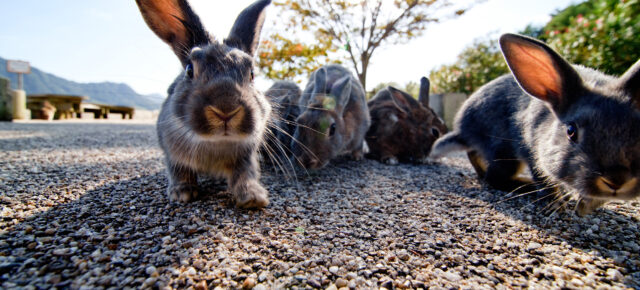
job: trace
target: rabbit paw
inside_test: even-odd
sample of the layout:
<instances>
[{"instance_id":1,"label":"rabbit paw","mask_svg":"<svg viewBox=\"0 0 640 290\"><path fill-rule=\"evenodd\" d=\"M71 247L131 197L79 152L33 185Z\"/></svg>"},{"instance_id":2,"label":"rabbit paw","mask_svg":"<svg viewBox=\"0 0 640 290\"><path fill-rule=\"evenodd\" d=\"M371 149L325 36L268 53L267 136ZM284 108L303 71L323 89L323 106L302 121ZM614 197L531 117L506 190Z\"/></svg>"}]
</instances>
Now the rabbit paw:
<instances>
[{"instance_id":1,"label":"rabbit paw","mask_svg":"<svg viewBox=\"0 0 640 290\"><path fill-rule=\"evenodd\" d=\"M246 185L240 186L234 193L236 205L241 208L254 208L256 209L266 207L269 203L267 190L262 187L257 181L249 181Z\"/></svg>"},{"instance_id":2,"label":"rabbit paw","mask_svg":"<svg viewBox=\"0 0 640 290\"><path fill-rule=\"evenodd\" d=\"M175 201L184 203L189 202L195 200L198 195L197 187L193 185L189 184L177 184L175 185L170 185L167 191L168 196L171 201Z\"/></svg>"},{"instance_id":3,"label":"rabbit paw","mask_svg":"<svg viewBox=\"0 0 640 290\"><path fill-rule=\"evenodd\" d=\"M359 161L363 160L364 154L365 153L361 150L355 150L357 151L353 151L351 156L354 161Z\"/></svg>"},{"instance_id":4,"label":"rabbit paw","mask_svg":"<svg viewBox=\"0 0 640 290\"><path fill-rule=\"evenodd\" d=\"M397 158L393 156L386 158L382 161L386 164L389 165L397 165L399 162Z\"/></svg>"},{"instance_id":5,"label":"rabbit paw","mask_svg":"<svg viewBox=\"0 0 640 290\"><path fill-rule=\"evenodd\" d=\"M420 164L428 164L430 161L428 157L426 156L423 157L418 159L417 158L417 163Z\"/></svg>"},{"instance_id":6,"label":"rabbit paw","mask_svg":"<svg viewBox=\"0 0 640 290\"><path fill-rule=\"evenodd\" d=\"M578 216L582 217L591 213L596 209L606 203L606 202L607 201L588 198L583 198L578 202L576 210Z\"/></svg>"}]
</instances>

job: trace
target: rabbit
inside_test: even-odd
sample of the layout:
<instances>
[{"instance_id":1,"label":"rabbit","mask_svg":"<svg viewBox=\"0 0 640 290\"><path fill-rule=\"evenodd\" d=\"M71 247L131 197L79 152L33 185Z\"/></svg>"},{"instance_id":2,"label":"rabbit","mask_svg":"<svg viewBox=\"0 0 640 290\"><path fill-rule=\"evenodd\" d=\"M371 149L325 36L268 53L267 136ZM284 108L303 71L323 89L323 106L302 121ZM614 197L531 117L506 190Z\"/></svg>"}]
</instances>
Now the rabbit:
<instances>
[{"instance_id":1,"label":"rabbit","mask_svg":"<svg viewBox=\"0 0 640 290\"><path fill-rule=\"evenodd\" d=\"M396 165L399 161L406 162L426 163L432 145L438 137L448 132L444 122L429 106L429 79L423 76L421 80L419 97L417 101L407 93L390 86L380 91L368 102L369 112L372 120L371 125L366 135L366 141L370 150L368 156L390 165Z\"/></svg>"},{"instance_id":2,"label":"rabbit","mask_svg":"<svg viewBox=\"0 0 640 290\"><path fill-rule=\"evenodd\" d=\"M206 32L199 19L185 0L135 0L146 23L155 34L170 46L182 64L183 70L169 87L167 99L163 103L157 122L157 133L160 146L164 152L169 180L167 193L171 201L190 202L198 196L197 175L206 175L226 179L236 205L242 208L260 208L268 205L268 191L259 183L260 171L258 160L258 149L262 141L271 108L265 97L253 87L253 59L265 15L265 9L271 0L259 0L243 10L237 18L228 37L220 43Z\"/></svg>"},{"instance_id":3,"label":"rabbit","mask_svg":"<svg viewBox=\"0 0 640 290\"><path fill-rule=\"evenodd\" d=\"M298 104L302 94L301 90L296 83L289 81L277 81L265 92L265 96L269 99L272 105L275 109L272 116L272 124L268 127L269 132L268 149L271 153L275 153L284 156L288 156L291 151L290 146L295 129L295 121L300 113L300 108Z\"/></svg>"},{"instance_id":4,"label":"rabbit","mask_svg":"<svg viewBox=\"0 0 640 290\"><path fill-rule=\"evenodd\" d=\"M326 166L331 159L344 153L350 153L354 160L361 160L364 155L364 138L370 123L370 118L365 97L365 92L359 81L345 68L339 65L334 64L320 67L312 74L300 100L299 104L303 111L296 120L297 126L294 133L294 139L291 144L294 159L307 169L318 169Z\"/></svg>"},{"instance_id":5,"label":"rabbit","mask_svg":"<svg viewBox=\"0 0 640 290\"><path fill-rule=\"evenodd\" d=\"M491 186L502 191L530 190L553 194L559 194L558 198L573 197L577 199L576 211L579 216L589 214L609 200L629 200L638 197L640 190L640 120L640 60L619 78L609 76L592 69L570 64L544 43L528 37L512 34L506 34L500 37L500 46L512 74L500 77L482 87L465 102L456 117L454 130L436 142L431 157L437 159L452 151L465 150L480 180L484 180ZM531 170L532 180L516 176L527 166Z\"/></svg>"}]
</instances>

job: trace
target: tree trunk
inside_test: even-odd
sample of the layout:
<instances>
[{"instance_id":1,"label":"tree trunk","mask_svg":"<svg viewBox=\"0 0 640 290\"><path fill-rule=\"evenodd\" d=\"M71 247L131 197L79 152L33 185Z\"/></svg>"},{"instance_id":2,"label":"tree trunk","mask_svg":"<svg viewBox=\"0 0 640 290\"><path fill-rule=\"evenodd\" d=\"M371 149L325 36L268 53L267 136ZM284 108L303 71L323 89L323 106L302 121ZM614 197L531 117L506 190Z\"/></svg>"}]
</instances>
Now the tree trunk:
<instances>
[{"instance_id":1,"label":"tree trunk","mask_svg":"<svg viewBox=\"0 0 640 290\"><path fill-rule=\"evenodd\" d=\"M366 85L366 72L363 71L363 73L358 74L358 77L360 82L365 90L365 92L367 92Z\"/></svg>"},{"instance_id":2,"label":"tree trunk","mask_svg":"<svg viewBox=\"0 0 640 290\"><path fill-rule=\"evenodd\" d=\"M362 67L361 71L358 75L358 77L366 93L367 91L366 83L366 79L369 61L370 61L370 57L366 52L361 54L361 61Z\"/></svg>"}]
</instances>

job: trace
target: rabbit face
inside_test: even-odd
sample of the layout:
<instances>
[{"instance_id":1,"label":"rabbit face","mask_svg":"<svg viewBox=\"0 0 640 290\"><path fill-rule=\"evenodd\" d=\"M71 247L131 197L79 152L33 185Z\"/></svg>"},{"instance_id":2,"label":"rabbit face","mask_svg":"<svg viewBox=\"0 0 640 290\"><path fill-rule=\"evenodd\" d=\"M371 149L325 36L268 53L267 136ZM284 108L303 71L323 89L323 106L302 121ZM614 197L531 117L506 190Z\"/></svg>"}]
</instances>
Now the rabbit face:
<instances>
[{"instance_id":1,"label":"rabbit face","mask_svg":"<svg viewBox=\"0 0 640 290\"><path fill-rule=\"evenodd\" d=\"M177 117L201 137L205 139L214 139L220 141L241 141L248 138L261 136L264 131L264 125L270 111L270 106L253 86L252 57L239 49L217 44L213 44L200 48L194 48L191 53L185 71L180 77L184 80L176 85L174 93L177 101L173 103Z\"/></svg>"},{"instance_id":2,"label":"rabbit face","mask_svg":"<svg viewBox=\"0 0 640 290\"><path fill-rule=\"evenodd\" d=\"M312 169L320 168L326 166L330 159L336 156L338 152L343 145L343 137L344 125L341 119L335 111L328 109L328 103L332 103L333 98L329 96L324 95L315 97L321 101L309 105L309 108L295 120L299 125L294 135L295 140L292 144L292 149L295 157L305 168ZM303 145L308 143L309 146Z\"/></svg>"},{"instance_id":3,"label":"rabbit face","mask_svg":"<svg viewBox=\"0 0 640 290\"><path fill-rule=\"evenodd\" d=\"M294 140L291 145L294 159L306 168L315 169L323 167L333 158L343 153L351 153L355 160L361 159L363 155L362 150L364 136L369 125L369 116L366 104L364 100L364 91L361 86L347 70L337 65L330 65L321 68L314 72L305 90L305 94L299 103L306 109L296 120L297 126L294 135Z\"/></svg>"},{"instance_id":4,"label":"rabbit face","mask_svg":"<svg viewBox=\"0 0 640 290\"><path fill-rule=\"evenodd\" d=\"M573 112L568 112L566 116L555 122L555 128L552 132L553 137L544 142L542 137L539 141L542 146L538 154L538 161L539 169L546 173L551 179L569 189L574 191L584 197L603 200L617 199L628 200L638 197L640 190L640 140L636 137L640 135L640 113L627 101L620 101L615 98L602 98L592 99L588 96L584 96L574 105L577 109ZM629 126L610 126L613 124L629 124Z\"/></svg>"}]
</instances>

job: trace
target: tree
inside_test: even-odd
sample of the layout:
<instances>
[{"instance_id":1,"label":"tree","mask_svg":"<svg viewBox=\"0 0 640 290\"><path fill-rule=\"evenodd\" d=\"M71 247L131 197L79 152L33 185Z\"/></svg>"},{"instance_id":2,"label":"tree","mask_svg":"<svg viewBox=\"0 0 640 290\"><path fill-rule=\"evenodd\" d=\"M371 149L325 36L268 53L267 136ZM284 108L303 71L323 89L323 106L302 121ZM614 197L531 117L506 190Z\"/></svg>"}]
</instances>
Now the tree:
<instances>
[{"instance_id":1,"label":"tree","mask_svg":"<svg viewBox=\"0 0 640 290\"><path fill-rule=\"evenodd\" d=\"M274 4L282 9L282 16L288 18L287 31L306 31L314 33L310 47L326 47L331 44L333 49L342 49L345 59L351 64L363 86L366 88L366 77L373 55L379 48L391 45L405 43L416 37L420 36L429 24L445 19L456 17L463 14L469 7L458 5L453 5L450 0L364 0L360 1L350 0L283 0ZM286 62L287 58L278 58L278 47L269 51L263 57L275 56L275 61L281 63ZM305 69L310 68L303 64L306 59L299 59L304 61L296 65ZM281 39L272 42L285 41L290 41L280 34ZM274 77L281 74L273 73ZM287 68L287 63L282 65Z\"/></svg>"},{"instance_id":2,"label":"tree","mask_svg":"<svg viewBox=\"0 0 640 290\"><path fill-rule=\"evenodd\" d=\"M556 13L550 21L541 29L530 25L521 33L544 40L561 55L571 62L598 69L609 74L618 75L624 72L640 58L640 26L640 0L590 0L579 4L570 6ZM478 41L463 51L454 64L441 66L430 73L433 91L441 93L454 92L472 93L480 86L504 73L509 72L498 47L497 40Z\"/></svg>"},{"instance_id":3,"label":"tree","mask_svg":"<svg viewBox=\"0 0 640 290\"><path fill-rule=\"evenodd\" d=\"M431 71L429 77L431 81L431 90L435 93L440 93L459 92L467 94L471 94L478 88L488 82L504 74L509 72L509 70L499 48L498 41L494 38L488 38L483 40L477 40L470 46L466 48L459 54L455 63L450 65L443 65Z\"/></svg>"},{"instance_id":4,"label":"tree","mask_svg":"<svg viewBox=\"0 0 640 290\"><path fill-rule=\"evenodd\" d=\"M302 76L305 76L324 65L331 63L342 63L341 59L335 56L337 49L328 39L320 39L317 43L311 44L307 44L297 39L289 39L276 32L269 35L266 40L263 40L259 49L258 66L264 76L270 79L277 80L289 80L299 82L302 80Z\"/></svg>"},{"instance_id":5,"label":"tree","mask_svg":"<svg viewBox=\"0 0 640 290\"><path fill-rule=\"evenodd\" d=\"M374 96L380 91L390 86L394 86L393 87L406 92L410 95L417 99L419 95L420 85L417 81L409 81L403 86L395 82L383 82L378 84L374 86L372 90L367 92L367 99L371 99Z\"/></svg>"}]
</instances>

